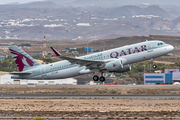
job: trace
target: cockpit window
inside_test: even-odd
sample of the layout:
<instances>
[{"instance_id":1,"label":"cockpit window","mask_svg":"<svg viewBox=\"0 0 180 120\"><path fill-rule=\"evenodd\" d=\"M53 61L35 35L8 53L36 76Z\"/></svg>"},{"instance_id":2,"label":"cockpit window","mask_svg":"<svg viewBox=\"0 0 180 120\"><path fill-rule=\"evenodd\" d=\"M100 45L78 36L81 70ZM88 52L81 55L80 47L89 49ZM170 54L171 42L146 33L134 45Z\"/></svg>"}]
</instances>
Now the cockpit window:
<instances>
[{"instance_id":1,"label":"cockpit window","mask_svg":"<svg viewBox=\"0 0 180 120\"><path fill-rule=\"evenodd\" d=\"M163 45L163 43L158 43L158 46Z\"/></svg>"}]
</instances>

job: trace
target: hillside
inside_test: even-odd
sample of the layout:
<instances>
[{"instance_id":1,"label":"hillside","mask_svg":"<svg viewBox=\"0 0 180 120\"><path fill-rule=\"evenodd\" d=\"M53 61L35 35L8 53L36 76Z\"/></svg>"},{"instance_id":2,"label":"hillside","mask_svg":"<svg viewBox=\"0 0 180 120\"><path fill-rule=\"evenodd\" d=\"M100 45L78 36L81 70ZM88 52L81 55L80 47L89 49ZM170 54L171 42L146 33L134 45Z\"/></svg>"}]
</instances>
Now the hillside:
<instances>
[{"instance_id":1,"label":"hillside","mask_svg":"<svg viewBox=\"0 0 180 120\"><path fill-rule=\"evenodd\" d=\"M144 9L137 6L129 5L105 8L106 7L99 7L95 6L91 7L74 7L66 5L58 4L52 1L42 1L40 2L34 2L23 4L14 4L0 5L0 38L5 39L22 39L41 40L45 34L49 40L58 40L56 39L65 40L70 40L74 39L89 40L99 39L114 38L128 36L139 36L152 34L173 35L179 35L180 26L173 23L171 20L177 16L164 10L158 6L153 5L148 7ZM79 2L91 4L92 2L101 3L103 0L82 1L80 0L73 1L69 0L69 2ZM111 1L104 0L106 5ZM58 1L61 2L62 0Z\"/></svg>"},{"instance_id":2,"label":"hillside","mask_svg":"<svg viewBox=\"0 0 180 120\"><path fill-rule=\"evenodd\" d=\"M179 46L180 44L180 36L176 36L158 35L150 35L148 36L133 36L116 38L106 39L95 40L91 41L79 40L48 40L46 41L47 47L47 51L51 52L53 51L49 48L51 47L55 47L58 51L60 47L62 50L66 50L66 48L82 48L87 46L87 42L89 43L88 46L92 48L93 49L103 50L103 46L105 51L106 50L132 44L146 41L147 40L161 40L168 44L170 44L174 46ZM0 42L3 43L7 43L12 42L15 44L19 45L23 43L28 43L32 45L33 46L33 50L43 50L42 46L43 46L44 41L42 40L16 40L10 39L12 40L6 40L0 39ZM7 52L4 52L0 51L1 55L7 55ZM176 54L179 54L179 50L175 50ZM8 53L9 55L11 54L9 53Z\"/></svg>"},{"instance_id":3,"label":"hillside","mask_svg":"<svg viewBox=\"0 0 180 120\"><path fill-rule=\"evenodd\" d=\"M139 14L142 10L141 8L136 6L131 5L127 5L125 6L114 8L110 11L108 15L112 14L110 15L112 16L113 15L114 16L118 16L116 15L123 16L131 16Z\"/></svg>"},{"instance_id":4,"label":"hillside","mask_svg":"<svg viewBox=\"0 0 180 120\"><path fill-rule=\"evenodd\" d=\"M173 19L177 18L177 16L164 10L158 6L157 5L154 5L150 6L142 10L143 11L138 14L147 15L154 15L159 16L165 18Z\"/></svg>"},{"instance_id":5,"label":"hillside","mask_svg":"<svg viewBox=\"0 0 180 120\"><path fill-rule=\"evenodd\" d=\"M149 3L151 5L155 5L153 4L160 5L180 5L180 1L178 0L163 0L163 3L162 0L125 0L127 1L123 0L87 0L89 1L85 0L48 0L46 1L51 1L58 4L62 4L72 6L93 6L91 5L96 6L107 7L111 7L127 5L137 5L145 3Z\"/></svg>"},{"instance_id":6,"label":"hillside","mask_svg":"<svg viewBox=\"0 0 180 120\"><path fill-rule=\"evenodd\" d=\"M74 2L76 0L46 0L48 1L55 2L53 3L60 4L68 4Z\"/></svg>"},{"instance_id":7,"label":"hillside","mask_svg":"<svg viewBox=\"0 0 180 120\"><path fill-rule=\"evenodd\" d=\"M127 45L134 44L139 42L143 42L147 40L161 40L168 44L170 44L174 46L176 46L180 45L180 37L178 36L159 35L150 35L148 36L135 36L123 37L107 39L102 39L98 40L88 41L89 44L88 45L90 47L93 49L96 49L103 50L103 45L105 46L105 50L106 50ZM85 47L87 46L87 42L86 40L85 43L79 42L77 41L72 44L68 44L68 43L64 41L62 45L61 46L62 49L65 49L67 47L72 48L76 47L77 48ZM51 46L57 46L55 47L59 46L60 48L60 44L59 45L55 44L55 43L59 43L58 41L53 41L54 43L52 43L51 41Z\"/></svg>"},{"instance_id":8,"label":"hillside","mask_svg":"<svg viewBox=\"0 0 180 120\"><path fill-rule=\"evenodd\" d=\"M180 17L177 18L171 21L175 24L176 26L179 22L180 24Z\"/></svg>"},{"instance_id":9,"label":"hillside","mask_svg":"<svg viewBox=\"0 0 180 120\"><path fill-rule=\"evenodd\" d=\"M175 36L161 35L151 35L147 36L135 36L123 37L112 39L99 40L95 40L92 42L90 44L91 47L98 48L100 46L102 46L102 42L105 42L106 44L106 49L109 49L123 46L131 44L136 44L134 43L142 42L148 40L161 40L168 44L170 44L174 46L180 45L180 38L179 36Z\"/></svg>"}]
</instances>

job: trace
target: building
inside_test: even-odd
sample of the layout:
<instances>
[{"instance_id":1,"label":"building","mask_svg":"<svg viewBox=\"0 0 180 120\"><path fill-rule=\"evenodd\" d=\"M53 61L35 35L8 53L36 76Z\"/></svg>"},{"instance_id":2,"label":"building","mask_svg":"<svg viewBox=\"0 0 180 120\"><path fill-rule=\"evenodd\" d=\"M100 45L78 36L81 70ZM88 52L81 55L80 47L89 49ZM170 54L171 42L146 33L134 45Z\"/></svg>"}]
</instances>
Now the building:
<instances>
[{"instance_id":1,"label":"building","mask_svg":"<svg viewBox=\"0 0 180 120\"><path fill-rule=\"evenodd\" d=\"M77 80L72 78L68 78L66 79L61 79L47 80L27 80L27 84L30 85L77 85Z\"/></svg>"},{"instance_id":2,"label":"building","mask_svg":"<svg viewBox=\"0 0 180 120\"><path fill-rule=\"evenodd\" d=\"M0 56L0 60L4 60L4 56Z\"/></svg>"},{"instance_id":3,"label":"building","mask_svg":"<svg viewBox=\"0 0 180 120\"><path fill-rule=\"evenodd\" d=\"M78 26L91 26L90 23L77 23L79 24L75 24Z\"/></svg>"},{"instance_id":4,"label":"building","mask_svg":"<svg viewBox=\"0 0 180 120\"><path fill-rule=\"evenodd\" d=\"M19 79L11 79L11 75L9 74L3 74L5 75L1 75L0 78L0 84L9 84L24 85L77 85L77 80L73 78L62 79L46 80L35 80Z\"/></svg>"},{"instance_id":5,"label":"building","mask_svg":"<svg viewBox=\"0 0 180 120\"><path fill-rule=\"evenodd\" d=\"M11 79L11 75L7 74L3 75L0 77L0 84L14 84L14 79Z\"/></svg>"},{"instance_id":6,"label":"building","mask_svg":"<svg viewBox=\"0 0 180 120\"><path fill-rule=\"evenodd\" d=\"M171 83L179 81L180 83L180 74L179 69L165 69L165 71L164 69L165 73L144 73L144 84L147 84L145 85L150 84L173 84Z\"/></svg>"}]
</instances>

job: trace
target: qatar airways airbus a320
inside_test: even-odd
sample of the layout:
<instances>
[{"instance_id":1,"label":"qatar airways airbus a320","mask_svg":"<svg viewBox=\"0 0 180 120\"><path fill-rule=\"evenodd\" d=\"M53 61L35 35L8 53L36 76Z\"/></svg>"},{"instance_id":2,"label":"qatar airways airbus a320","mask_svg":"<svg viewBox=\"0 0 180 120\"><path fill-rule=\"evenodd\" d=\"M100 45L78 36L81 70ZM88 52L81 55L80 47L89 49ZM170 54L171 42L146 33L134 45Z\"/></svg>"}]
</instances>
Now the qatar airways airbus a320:
<instances>
[{"instance_id":1,"label":"qatar airways airbus a320","mask_svg":"<svg viewBox=\"0 0 180 120\"><path fill-rule=\"evenodd\" d=\"M19 70L19 72L17 73L11 73L13 79L44 79L42 80L51 79L62 79L81 75L85 74L94 73L93 80L96 81L100 80L102 82L106 81L105 80L105 76L104 78L103 73L107 71L110 72L114 72L119 73L126 72L131 70L131 68L130 64L146 60L151 60L153 64L153 68L154 68L158 67L154 64L153 59L160 56L164 55L172 51L173 51L174 47L171 45L158 40L154 40L150 41L147 41L130 45L128 45L121 47L108 50L91 54L79 57L74 58L68 57L66 57L60 54L57 50L52 47L51 48L55 54L57 56L65 60L57 62L56 62L48 64L41 64L36 61L30 56L16 45L9 47L9 49L12 55ZM97 76L96 72L100 72L102 76Z\"/></svg>"}]
</instances>

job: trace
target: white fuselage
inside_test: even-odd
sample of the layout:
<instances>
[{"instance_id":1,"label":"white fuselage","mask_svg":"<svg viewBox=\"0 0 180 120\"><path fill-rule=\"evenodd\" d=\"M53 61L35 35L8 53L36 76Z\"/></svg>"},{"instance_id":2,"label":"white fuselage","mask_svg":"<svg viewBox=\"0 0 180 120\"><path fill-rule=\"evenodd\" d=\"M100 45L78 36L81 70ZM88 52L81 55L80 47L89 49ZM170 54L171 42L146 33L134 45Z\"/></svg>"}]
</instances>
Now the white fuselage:
<instances>
[{"instance_id":1,"label":"white fuselage","mask_svg":"<svg viewBox=\"0 0 180 120\"><path fill-rule=\"evenodd\" d=\"M135 44L125 46L109 50L92 54L84 56L78 57L80 59L94 60L96 61L100 60L101 62L102 60L107 61L118 59L122 59L122 58L126 60L125 64L122 65L132 64L133 63L151 59L151 58L155 58L166 54L172 51L174 48L173 46L168 44L160 45L158 44L163 41L145 41L147 42L143 42ZM29 70L22 72L32 72L32 75L25 79L60 79L72 77L84 74L92 73L96 71L97 72L100 70L96 69L92 70L88 70L87 71L86 66L81 66L77 64L72 64L68 61L66 60L62 60L64 61L61 61L49 64L39 66Z\"/></svg>"}]
</instances>

